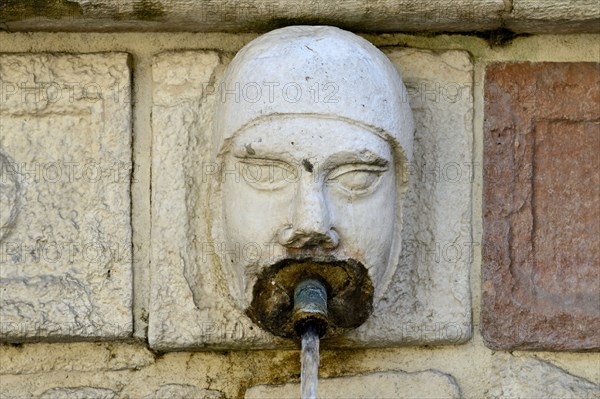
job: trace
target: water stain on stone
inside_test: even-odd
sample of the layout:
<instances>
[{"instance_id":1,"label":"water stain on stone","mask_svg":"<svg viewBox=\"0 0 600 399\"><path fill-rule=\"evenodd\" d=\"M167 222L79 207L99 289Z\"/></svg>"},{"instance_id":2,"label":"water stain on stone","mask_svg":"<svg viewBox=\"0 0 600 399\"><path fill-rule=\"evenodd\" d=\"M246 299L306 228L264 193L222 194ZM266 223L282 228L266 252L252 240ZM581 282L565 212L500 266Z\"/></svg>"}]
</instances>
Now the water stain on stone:
<instances>
[{"instance_id":1,"label":"water stain on stone","mask_svg":"<svg viewBox=\"0 0 600 399\"><path fill-rule=\"evenodd\" d=\"M149 21L158 20L162 18L165 14L162 4L158 1L146 0L142 0L133 4L133 15L136 19Z\"/></svg>"},{"instance_id":2,"label":"water stain on stone","mask_svg":"<svg viewBox=\"0 0 600 399\"><path fill-rule=\"evenodd\" d=\"M80 4L74 1L62 0L5 0L0 3L0 20L9 21L15 21L24 20L32 18L47 18L58 19L68 17L78 17L83 16L83 10Z\"/></svg>"}]
</instances>

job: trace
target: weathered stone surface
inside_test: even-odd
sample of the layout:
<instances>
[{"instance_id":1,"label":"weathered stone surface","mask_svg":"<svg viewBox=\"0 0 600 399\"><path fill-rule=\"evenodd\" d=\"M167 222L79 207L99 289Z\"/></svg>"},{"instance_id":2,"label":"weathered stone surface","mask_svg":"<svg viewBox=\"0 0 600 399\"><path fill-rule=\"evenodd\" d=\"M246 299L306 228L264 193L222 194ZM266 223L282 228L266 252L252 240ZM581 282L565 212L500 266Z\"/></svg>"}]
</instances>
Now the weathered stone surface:
<instances>
[{"instance_id":1,"label":"weathered stone surface","mask_svg":"<svg viewBox=\"0 0 600 399\"><path fill-rule=\"evenodd\" d=\"M24 375L49 373L59 371L95 372L102 371L114 371L132 369L140 369L153 364L155 359L153 353L146 348L138 345L112 342L92 345L85 342L61 344L59 352L55 343L16 346L12 345L0 345L0 356L3 360L0 364L0 374Z\"/></svg>"},{"instance_id":2,"label":"weathered stone surface","mask_svg":"<svg viewBox=\"0 0 600 399\"><path fill-rule=\"evenodd\" d=\"M533 358L518 358L508 354L498 354L494 356L490 380L490 387L485 396L491 398L555 398L574 399L578 398L593 399L600 399L600 386L580 377L574 376L550 363Z\"/></svg>"},{"instance_id":3,"label":"weathered stone surface","mask_svg":"<svg viewBox=\"0 0 600 399\"><path fill-rule=\"evenodd\" d=\"M414 124L406 89L394 65L382 52L366 40L350 32L328 26L293 26L272 31L248 43L226 68L215 111L211 158L219 170L210 178L211 240L222 244L216 252L231 297L239 312L248 314L257 325L277 336L297 338L292 311L294 292L308 274L326 285L327 324L324 338L330 338L363 323L388 287L396 269L401 247L402 221L399 217L406 194L407 185L404 176L412 159ZM202 280L204 271L197 269L186 274L188 281ZM258 82L276 82L271 93L263 95ZM235 247L254 248L253 255L239 257ZM204 292L193 287L196 303L201 302ZM242 96L225 94L238 87ZM239 170L235 177L229 172Z\"/></svg>"},{"instance_id":4,"label":"weathered stone surface","mask_svg":"<svg viewBox=\"0 0 600 399\"><path fill-rule=\"evenodd\" d=\"M549 2L542 0L512 0L512 10L510 14L506 19L505 23L508 28L518 32L533 32L538 33L549 32L556 33L579 32L596 32L600 31L600 8L596 0L579 0L575 1L567 0L561 0Z\"/></svg>"},{"instance_id":5,"label":"weathered stone surface","mask_svg":"<svg viewBox=\"0 0 600 399\"><path fill-rule=\"evenodd\" d=\"M165 398L180 399L194 398L203 399L224 399L225 397L223 393L216 390L202 389L196 386L184 384L167 384L162 386L154 392L143 399L161 399Z\"/></svg>"},{"instance_id":6,"label":"weathered stone surface","mask_svg":"<svg viewBox=\"0 0 600 399\"><path fill-rule=\"evenodd\" d=\"M122 53L76 55L22 54L0 54L0 80L2 87L0 103L0 140L2 193L1 197L0 278L0 339L15 342L34 340L108 339L128 337L131 332L131 251L130 196L131 145L130 74L127 55Z\"/></svg>"},{"instance_id":7,"label":"weathered stone surface","mask_svg":"<svg viewBox=\"0 0 600 399\"><path fill-rule=\"evenodd\" d=\"M183 0L159 0L155 1L139 0L122 1L116 0L99 0L92 2L79 0L65 2L58 1L41 4L29 1L0 3L0 27L12 31L215 31L234 32L265 31L289 25L307 24L336 26L355 31L390 32L423 31L452 31L459 32L495 30L504 27L518 32L545 33L552 32L561 33L598 32L600 17L596 0L562 0L549 3L543 0L464 0L451 2L444 0L422 2L415 0L384 0L374 3L367 0L352 0L334 4L323 0L313 0L300 3L289 0L270 2L263 0L249 0L242 2L220 2L216 0L207 0L194 2Z\"/></svg>"},{"instance_id":8,"label":"weathered stone surface","mask_svg":"<svg viewBox=\"0 0 600 399\"><path fill-rule=\"evenodd\" d=\"M387 32L394 31L418 31L423 30L446 31L489 30L501 27L501 14L507 9L503 0L464 0L457 2L442 0L423 2L416 0L386 0L375 3L365 0L352 0L337 4L322 0L313 0L300 3L290 0L281 0L276 2L261 0L252 0L241 2L224 2L216 0L207 0L194 2L183 0L134 0L130 1L102 0L91 2L83 0L65 2L51 2L41 7L35 2L10 2L0 5L0 21L8 30L100 31L139 30L170 31L264 31L288 25L300 24L331 25L354 30Z\"/></svg>"},{"instance_id":9,"label":"weathered stone surface","mask_svg":"<svg viewBox=\"0 0 600 399\"><path fill-rule=\"evenodd\" d=\"M597 238L600 234L600 161L596 152L600 146L600 63L523 63L519 64L495 64L488 67L485 92L484 197L483 291L482 330L487 345L493 348L572 350L600 348L600 313L598 288L600 284L600 246Z\"/></svg>"},{"instance_id":10,"label":"weathered stone surface","mask_svg":"<svg viewBox=\"0 0 600 399\"><path fill-rule=\"evenodd\" d=\"M38 399L109 399L113 399L117 397L118 393L109 389L90 387L77 387L73 388L52 388L44 392Z\"/></svg>"},{"instance_id":11,"label":"weathered stone surface","mask_svg":"<svg viewBox=\"0 0 600 399\"><path fill-rule=\"evenodd\" d=\"M407 373L400 371L362 374L346 377L319 379L318 386L318 393L319 397L330 399L343 399L398 398L461 398L460 389L453 377L435 370L430 370L421 372ZM252 387L246 390L245 399L266 399L270 398L285 399L291 399L300 397L300 385L296 383L275 386L261 385Z\"/></svg>"},{"instance_id":12,"label":"weathered stone surface","mask_svg":"<svg viewBox=\"0 0 600 399\"><path fill-rule=\"evenodd\" d=\"M409 49L390 49L385 52L402 72L416 124L414 156L404 214L403 253L392 282L370 318L363 326L340 339L322 344L331 347L458 343L469 339L471 333L469 275L472 248L470 220L471 210L472 86L472 65L467 53L459 51L434 52ZM228 60L215 52L182 52L157 55L153 65L154 83L152 121L153 128L152 203L152 291L148 341L154 348L165 350L188 348L266 348L290 346L294 343L276 338L254 325L247 316L238 311L226 294L227 287L215 261L215 243L211 241L210 227L206 223L211 205L207 203L208 184L211 178L210 140L216 85ZM197 280L189 279L184 270L195 267L200 268ZM195 305L191 289L201 292Z\"/></svg>"},{"instance_id":13,"label":"weathered stone surface","mask_svg":"<svg viewBox=\"0 0 600 399\"><path fill-rule=\"evenodd\" d=\"M0 152L0 172L1 173L0 186L0 240L2 240L3 236L7 235L15 221L17 214L17 197L18 185L17 176L10 174L1 172L10 167L11 160Z\"/></svg>"}]
</instances>

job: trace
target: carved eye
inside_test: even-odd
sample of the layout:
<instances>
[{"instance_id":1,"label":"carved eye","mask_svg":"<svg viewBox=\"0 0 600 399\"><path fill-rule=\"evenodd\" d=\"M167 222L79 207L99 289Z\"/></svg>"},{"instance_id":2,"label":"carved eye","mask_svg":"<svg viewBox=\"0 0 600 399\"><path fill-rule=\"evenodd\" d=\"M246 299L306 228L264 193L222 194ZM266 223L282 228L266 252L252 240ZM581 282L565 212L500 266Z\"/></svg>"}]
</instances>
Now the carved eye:
<instances>
[{"instance_id":1,"label":"carved eye","mask_svg":"<svg viewBox=\"0 0 600 399\"><path fill-rule=\"evenodd\" d=\"M290 165L279 161L255 159L249 159L241 162L241 172L242 178L246 183L255 188L262 190L276 190L290 183L298 181L298 170Z\"/></svg>"},{"instance_id":2,"label":"carved eye","mask_svg":"<svg viewBox=\"0 0 600 399\"><path fill-rule=\"evenodd\" d=\"M351 195L364 195L373 192L381 179L381 175L388 169L386 167L371 165L344 165L333 170L329 175L327 179L327 182L333 185Z\"/></svg>"}]
</instances>

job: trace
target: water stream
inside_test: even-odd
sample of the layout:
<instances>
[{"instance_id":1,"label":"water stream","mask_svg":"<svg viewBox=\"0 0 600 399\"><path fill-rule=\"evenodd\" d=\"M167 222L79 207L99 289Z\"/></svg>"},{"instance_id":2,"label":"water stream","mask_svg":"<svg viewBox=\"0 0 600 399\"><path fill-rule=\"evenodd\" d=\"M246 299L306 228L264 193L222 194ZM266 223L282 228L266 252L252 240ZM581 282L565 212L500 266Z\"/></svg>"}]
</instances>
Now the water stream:
<instances>
[{"instance_id":1,"label":"water stream","mask_svg":"<svg viewBox=\"0 0 600 399\"><path fill-rule=\"evenodd\" d=\"M318 371L320 359L319 358L319 350L320 338L316 326L311 323L309 323L303 333L301 339L301 399L317 399Z\"/></svg>"}]
</instances>

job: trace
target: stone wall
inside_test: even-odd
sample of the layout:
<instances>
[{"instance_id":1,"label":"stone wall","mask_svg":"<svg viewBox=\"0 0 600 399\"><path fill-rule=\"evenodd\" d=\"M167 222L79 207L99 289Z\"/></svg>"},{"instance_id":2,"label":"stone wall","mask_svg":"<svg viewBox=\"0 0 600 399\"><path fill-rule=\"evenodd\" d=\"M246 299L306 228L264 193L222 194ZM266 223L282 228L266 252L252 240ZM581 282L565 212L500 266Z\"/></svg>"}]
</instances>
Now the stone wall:
<instances>
[{"instance_id":1,"label":"stone wall","mask_svg":"<svg viewBox=\"0 0 600 399\"><path fill-rule=\"evenodd\" d=\"M177 0L99 0L92 2L81 0L66 1L58 0L43 2L27 0L9 1L0 4L0 23L5 29L13 31L167 31L216 32L265 31L292 24L334 25L353 31L388 32L464 32L506 29L517 32L554 33L599 32L600 11L595 0L556 0L549 3L542 0L431 0L427 1L411 0L351 0L335 3L325 0L311 0L300 2L289 0L255 0L233 1L203 0L195 1Z\"/></svg>"},{"instance_id":2,"label":"stone wall","mask_svg":"<svg viewBox=\"0 0 600 399\"><path fill-rule=\"evenodd\" d=\"M198 317L183 275L172 273L185 259L189 229L182 229L186 218L203 219L187 193L194 184L194 156L206 150L207 142L202 132L210 122L210 100L204 101L207 86L242 46L258 35L253 33L0 33L0 159L3 165L0 198L0 334L0 397L131 398L232 398L295 397L299 378L299 351L270 341L242 340L222 321L205 326L209 348L198 347L192 317ZM385 52L405 75L421 141L422 161L409 176L424 193L418 204L439 214L405 246L406 275L420 284L399 283L398 293L414 288L411 305L422 312L397 309L391 325L378 325L380 334L362 334L342 349L324 344L320 370L322 393L328 397L529 397L600 398L598 265L598 146L600 37L596 34L531 35L500 43L465 34L372 34L362 35ZM456 235L432 234L443 218L458 222L438 230ZM521 12L516 1L512 13Z\"/></svg>"}]
</instances>

